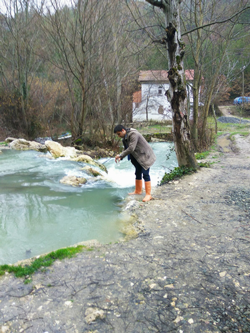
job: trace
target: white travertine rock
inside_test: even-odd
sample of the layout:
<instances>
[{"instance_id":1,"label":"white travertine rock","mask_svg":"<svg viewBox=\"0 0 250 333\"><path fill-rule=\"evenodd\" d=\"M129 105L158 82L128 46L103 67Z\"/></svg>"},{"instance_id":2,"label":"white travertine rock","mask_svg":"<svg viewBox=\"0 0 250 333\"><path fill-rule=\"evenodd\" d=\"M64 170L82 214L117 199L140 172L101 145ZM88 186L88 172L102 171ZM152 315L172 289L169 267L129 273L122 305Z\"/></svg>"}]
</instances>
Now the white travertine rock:
<instances>
[{"instance_id":1,"label":"white travertine rock","mask_svg":"<svg viewBox=\"0 0 250 333\"><path fill-rule=\"evenodd\" d=\"M73 186L80 186L86 183L88 181L83 177L70 176L66 176L60 180L60 183Z\"/></svg>"},{"instance_id":2,"label":"white travertine rock","mask_svg":"<svg viewBox=\"0 0 250 333\"><path fill-rule=\"evenodd\" d=\"M73 147L63 147L60 143L53 141L51 141L47 140L46 142L45 140L45 145L51 154L54 158L63 157L69 158L72 159L77 157L77 153L75 148Z\"/></svg>"},{"instance_id":3,"label":"white travertine rock","mask_svg":"<svg viewBox=\"0 0 250 333\"><path fill-rule=\"evenodd\" d=\"M44 152L47 150L46 146L37 142L33 141L28 141L24 139L15 139L10 143L10 147L13 149L18 150L34 150Z\"/></svg>"}]
</instances>

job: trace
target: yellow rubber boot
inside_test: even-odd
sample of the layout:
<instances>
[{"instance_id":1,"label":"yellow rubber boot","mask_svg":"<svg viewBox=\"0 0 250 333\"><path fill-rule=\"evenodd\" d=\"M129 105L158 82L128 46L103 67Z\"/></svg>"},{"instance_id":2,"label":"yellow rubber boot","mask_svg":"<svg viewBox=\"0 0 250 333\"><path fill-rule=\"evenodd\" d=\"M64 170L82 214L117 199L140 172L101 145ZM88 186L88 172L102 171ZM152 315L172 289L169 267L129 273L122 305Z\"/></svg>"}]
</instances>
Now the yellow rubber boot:
<instances>
[{"instance_id":1,"label":"yellow rubber boot","mask_svg":"<svg viewBox=\"0 0 250 333\"><path fill-rule=\"evenodd\" d=\"M145 187L146 195L143 200L143 202L146 202L151 200L152 199L151 192L151 181L147 181L146 183L145 181Z\"/></svg>"},{"instance_id":2,"label":"yellow rubber boot","mask_svg":"<svg viewBox=\"0 0 250 333\"><path fill-rule=\"evenodd\" d=\"M129 193L129 195L133 195L138 194L139 196L142 192L142 180L137 180L136 178L135 183L135 191L131 193Z\"/></svg>"}]
</instances>

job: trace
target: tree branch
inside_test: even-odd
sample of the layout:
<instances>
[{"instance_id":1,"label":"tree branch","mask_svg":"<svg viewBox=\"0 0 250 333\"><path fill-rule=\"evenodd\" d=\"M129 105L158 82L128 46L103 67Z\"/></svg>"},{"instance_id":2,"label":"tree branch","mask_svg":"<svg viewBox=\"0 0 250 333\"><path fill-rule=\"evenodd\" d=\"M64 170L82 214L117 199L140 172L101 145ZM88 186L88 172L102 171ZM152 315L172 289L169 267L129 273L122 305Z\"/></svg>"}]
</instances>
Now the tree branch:
<instances>
[{"instance_id":1,"label":"tree branch","mask_svg":"<svg viewBox=\"0 0 250 333\"><path fill-rule=\"evenodd\" d=\"M229 18L225 19L226 20L211 22L209 23L195 28L185 32L186 33L182 33L182 36L186 35L200 29L216 24L221 24L231 20L236 16L240 14L245 11L245 10L250 9L250 6L248 6L246 7ZM149 2L148 0L145 1Z\"/></svg>"},{"instance_id":2,"label":"tree branch","mask_svg":"<svg viewBox=\"0 0 250 333\"><path fill-rule=\"evenodd\" d=\"M147 0L145 1L152 5L160 8L163 8L163 5L162 0Z\"/></svg>"}]
</instances>

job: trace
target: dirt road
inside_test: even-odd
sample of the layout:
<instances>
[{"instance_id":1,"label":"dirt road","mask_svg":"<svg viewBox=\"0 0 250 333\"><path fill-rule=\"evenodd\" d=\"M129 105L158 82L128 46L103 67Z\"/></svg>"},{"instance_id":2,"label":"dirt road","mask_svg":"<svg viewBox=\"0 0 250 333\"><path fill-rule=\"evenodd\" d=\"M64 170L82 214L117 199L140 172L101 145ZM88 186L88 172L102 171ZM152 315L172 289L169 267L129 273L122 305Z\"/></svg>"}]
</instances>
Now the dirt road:
<instances>
[{"instance_id":1,"label":"dirt road","mask_svg":"<svg viewBox=\"0 0 250 333\"><path fill-rule=\"evenodd\" d=\"M91 252L81 253L74 258L56 262L51 268L39 272L34 275L31 283L25 285L22 280L7 274L0 278L0 332L50 333L111 332L119 333L128 332L134 333L161 332L195 333L202 332L250 332L250 193L250 135L246 138L236 136L236 144L238 151L232 150L228 140L221 140L218 152L214 152L208 159L214 164L182 179L155 189L153 194L155 199L146 204L131 197L128 203L129 211L137 216L135 224L145 230L135 239L120 243L102 246Z\"/></svg>"}]
</instances>

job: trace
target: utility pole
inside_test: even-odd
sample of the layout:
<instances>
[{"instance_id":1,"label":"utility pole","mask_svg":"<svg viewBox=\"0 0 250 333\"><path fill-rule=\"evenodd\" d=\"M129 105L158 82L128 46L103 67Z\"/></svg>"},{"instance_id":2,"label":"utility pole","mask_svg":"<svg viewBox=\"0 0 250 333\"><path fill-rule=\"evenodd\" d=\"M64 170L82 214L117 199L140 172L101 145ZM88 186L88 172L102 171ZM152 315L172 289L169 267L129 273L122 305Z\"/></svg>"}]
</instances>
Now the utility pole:
<instances>
[{"instance_id":1,"label":"utility pole","mask_svg":"<svg viewBox=\"0 0 250 333\"><path fill-rule=\"evenodd\" d=\"M247 66L243 66L242 69L242 106L244 109L244 71L246 67Z\"/></svg>"}]
</instances>

